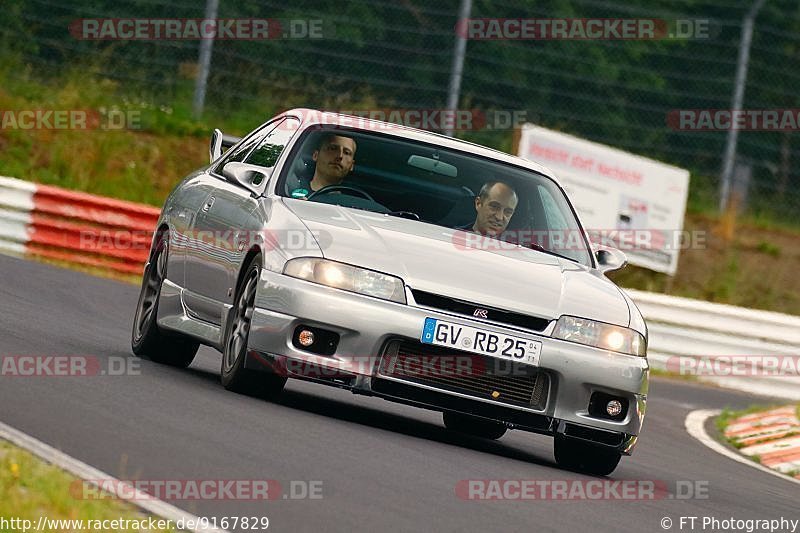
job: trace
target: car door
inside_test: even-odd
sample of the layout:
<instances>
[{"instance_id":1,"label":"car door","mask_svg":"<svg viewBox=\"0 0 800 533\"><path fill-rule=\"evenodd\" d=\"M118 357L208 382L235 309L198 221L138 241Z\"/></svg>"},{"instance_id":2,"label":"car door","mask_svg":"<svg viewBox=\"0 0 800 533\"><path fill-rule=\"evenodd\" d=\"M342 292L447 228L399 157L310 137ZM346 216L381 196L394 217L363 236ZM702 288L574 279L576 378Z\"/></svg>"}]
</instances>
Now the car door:
<instances>
[{"instance_id":1,"label":"car door","mask_svg":"<svg viewBox=\"0 0 800 533\"><path fill-rule=\"evenodd\" d=\"M185 287L185 266L187 250L191 250L193 238L193 230L197 216L206 199L210 194L210 186L201 178L202 174L189 177L184 181L173 195L167 213L170 225L170 242L167 269L167 276L170 281L181 287Z\"/></svg>"},{"instance_id":2,"label":"car door","mask_svg":"<svg viewBox=\"0 0 800 533\"><path fill-rule=\"evenodd\" d=\"M219 267L208 263L219 261L220 253L216 248L220 247L216 240L226 238L206 226L205 214L212 209L217 200L218 190L224 186L229 189L229 185L222 176L213 171L231 161L242 162L250 152L275 126L278 121L271 121L236 145L218 161L212 164L208 171L197 176L191 180L194 199L200 198L200 202L193 202L197 210L190 214L192 221L183 253L183 302L191 316L213 323L217 323L216 317L218 313L219 304L209 297L211 292L207 287L210 272L219 271ZM230 202L222 202L215 210L217 214L224 205L230 206Z\"/></svg>"},{"instance_id":3,"label":"car door","mask_svg":"<svg viewBox=\"0 0 800 533\"><path fill-rule=\"evenodd\" d=\"M223 315L232 304L238 273L249 248L263 229L260 221L250 216L257 206L258 199L253 191L237 183L229 181L221 174L224 164L233 161L261 166L268 172L299 125L299 120L287 119L273 124L264 135L259 135L243 150L217 165L207 174L207 179L213 181L213 187L198 215L195 225L198 242L197 254L187 255L186 271L187 283L186 305L196 317L216 325L221 325Z\"/></svg>"}]
</instances>

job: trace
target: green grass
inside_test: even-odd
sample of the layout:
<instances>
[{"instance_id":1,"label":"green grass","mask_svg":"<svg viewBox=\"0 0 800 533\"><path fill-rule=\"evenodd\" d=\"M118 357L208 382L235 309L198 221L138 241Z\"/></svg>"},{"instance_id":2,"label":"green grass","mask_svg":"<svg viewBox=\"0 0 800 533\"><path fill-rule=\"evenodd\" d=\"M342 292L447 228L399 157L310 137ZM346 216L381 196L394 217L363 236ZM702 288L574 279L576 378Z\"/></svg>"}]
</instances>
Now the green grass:
<instances>
[{"instance_id":1,"label":"green grass","mask_svg":"<svg viewBox=\"0 0 800 533\"><path fill-rule=\"evenodd\" d=\"M119 519L142 520L148 518L131 505L117 499L79 499L74 497L70 489L76 479L61 470L38 459L28 452L0 440L0 517L30 520L36 525L41 516L51 519L112 520ZM105 531L118 531L109 528ZM163 531L175 531L171 529Z\"/></svg>"},{"instance_id":2,"label":"green grass","mask_svg":"<svg viewBox=\"0 0 800 533\"><path fill-rule=\"evenodd\" d=\"M735 249L728 257L724 265L719 268L712 282L707 291L707 299L714 301L720 301L724 302L729 301L736 291L739 284L739 255Z\"/></svg>"},{"instance_id":3,"label":"green grass","mask_svg":"<svg viewBox=\"0 0 800 533\"><path fill-rule=\"evenodd\" d=\"M765 241L761 241L757 246L758 251L776 258L781 255L781 248L775 244Z\"/></svg>"},{"instance_id":4,"label":"green grass","mask_svg":"<svg viewBox=\"0 0 800 533\"><path fill-rule=\"evenodd\" d=\"M744 225L766 230L780 230L796 232L800 229L800 220L785 208L785 198L775 197L775 195L763 195L766 197L756 200L752 200L745 211L737 215L738 223ZM686 208L687 213L715 217L719 217L719 194L718 177L692 174L690 178L690 185Z\"/></svg>"},{"instance_id":5,"label":"green grass","mask_svg":"<svg viewBox=\"0 0 800 533\"><path fill-rule=\"evenodd\" d=\"M686 206L687 212L697 214L716 214L718 211L718 196L719 192L716 177L692 175L690 178L690 188Z\"/></svg>"},{"instance_id":6,"label":"green grass","mask_svg":"<svg viewBox=\"0 0 800 533\"><path fill-rule=\"evenodd\" d=\"M160 103L158 95L132 94L117 82L107 79L92 79L84 68L68 71L62 78L45 83L37 80L17 64L0 63L0 110L87 110L99 119L99 127L83 129L25 129L9 127L0 129L0 147L4 151L0 163L0 174L158 206L162 204L169 191L183 176L207 163L208 139L213 128L220 127L233 134L243 134L268 118L273 110L248 109L236 114L222 116L212 111L204 120L193 120L188 103L177 102L167 105ZM191 93L188 88L183 100L190 101ZM125 120L112 123L112 119L121 117Z\"/></svg>"},{"instance_id":7,"label":"green grass","mask_svg":"<svg viewBox=\"0 0 800 533\"><path fill-rule=\"evenodd\" d=\"M698 377L696 375L688 374L683 374L676 372L651 367L649 371L650 372L650 376L685 381L691 381L695 382L698 381Z\"/></svg>"}]
</instances>

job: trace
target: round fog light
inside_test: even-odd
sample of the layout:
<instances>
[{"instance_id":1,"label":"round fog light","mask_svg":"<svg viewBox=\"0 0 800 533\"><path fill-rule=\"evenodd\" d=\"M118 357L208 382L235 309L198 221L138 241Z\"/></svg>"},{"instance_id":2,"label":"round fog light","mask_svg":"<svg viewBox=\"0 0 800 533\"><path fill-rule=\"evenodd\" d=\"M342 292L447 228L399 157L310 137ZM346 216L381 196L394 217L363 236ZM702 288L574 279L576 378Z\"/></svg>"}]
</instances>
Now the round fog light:
<instances>
[{"instance_id":1,"label":"round fog light","mask_svg":"<svg viewBox=\"0 0 800 533\"><path fill-rule=\"evenodd\" d=\"M302 330L298 336L298 341L302 346L307 347L314 343L314 335L312 331L306 330Z\"/></svg>"},{"instance_id":2,"label":"round fog light","mask_svg":"<svg viewBox=\"0 0 800 533\"><path fill-rule=\"evenodd\" d=\"M622 411L622 403L618 400L612 400L607 403L606 409L608 414L613 417L619 415Z\"/></svg>"}]
</instances>

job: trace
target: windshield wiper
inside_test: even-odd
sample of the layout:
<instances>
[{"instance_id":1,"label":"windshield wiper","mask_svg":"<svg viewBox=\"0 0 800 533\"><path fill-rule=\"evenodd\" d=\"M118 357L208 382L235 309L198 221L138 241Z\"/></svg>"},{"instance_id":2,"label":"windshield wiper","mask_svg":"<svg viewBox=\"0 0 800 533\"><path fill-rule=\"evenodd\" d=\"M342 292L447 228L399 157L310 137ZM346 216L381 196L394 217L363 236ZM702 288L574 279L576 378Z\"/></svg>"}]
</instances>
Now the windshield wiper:
<instances>
[{"instance_id":1,"label":"windshield wiper","mask_svg":"<svg viewBox=\"0 0 800 533\"><path fill-rule=\"evenodd\" d=\"M547 254L552 255L569 260L573 262L580 263L577 259L561 254L545 248L540 245L536 244L532 244L532 247L537 250Z\"/></svg>"},{"instance_id":2,"label":"windshield wiper","mask_svg":"<svg viewBox=\"0 0 800 533\"><path fill-rule=\"evenodd\" d=\"M419 221L420 217L416 213L408 211L393 211L386 213L386 215L393 216L415 220Z\"/></svg>"},{"instance_id":3,"label":"windshield wiper","mask_svg":"<svg viewBox=\"0 0 800 533\"><path fill-rule=\"evenodd\" d=\"M536 250L547 254L552 255L566 259L580 264L580 262L576 259L553 251L535 242L530 242L523 244L517 242L509 241L504 242L511 242L519 246Z\"/></svg>"}]
</instances>

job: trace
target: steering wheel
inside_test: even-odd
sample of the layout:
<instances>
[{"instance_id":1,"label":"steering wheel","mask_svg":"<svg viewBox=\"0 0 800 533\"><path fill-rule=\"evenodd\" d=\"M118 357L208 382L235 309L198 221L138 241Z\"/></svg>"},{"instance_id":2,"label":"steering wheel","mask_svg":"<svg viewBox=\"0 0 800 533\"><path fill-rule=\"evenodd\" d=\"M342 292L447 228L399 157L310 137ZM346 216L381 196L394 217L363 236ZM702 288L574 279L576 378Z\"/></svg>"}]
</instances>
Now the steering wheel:
<instances>
[{"instance_id":1,"label":"steering wheel","mask_svg":"<svg viewBox=\"0 0 800 533\"><path fill-rule=\"evenodd\" d=\"M343 185L330 185L316 191L311 194L306 198L311 201L314 197L319 196L333 192L344 192L355 193L356 196L359 196L372 202L377 203L371 195L359 188L353 186Z\"/></svg>"}]
</instances>

